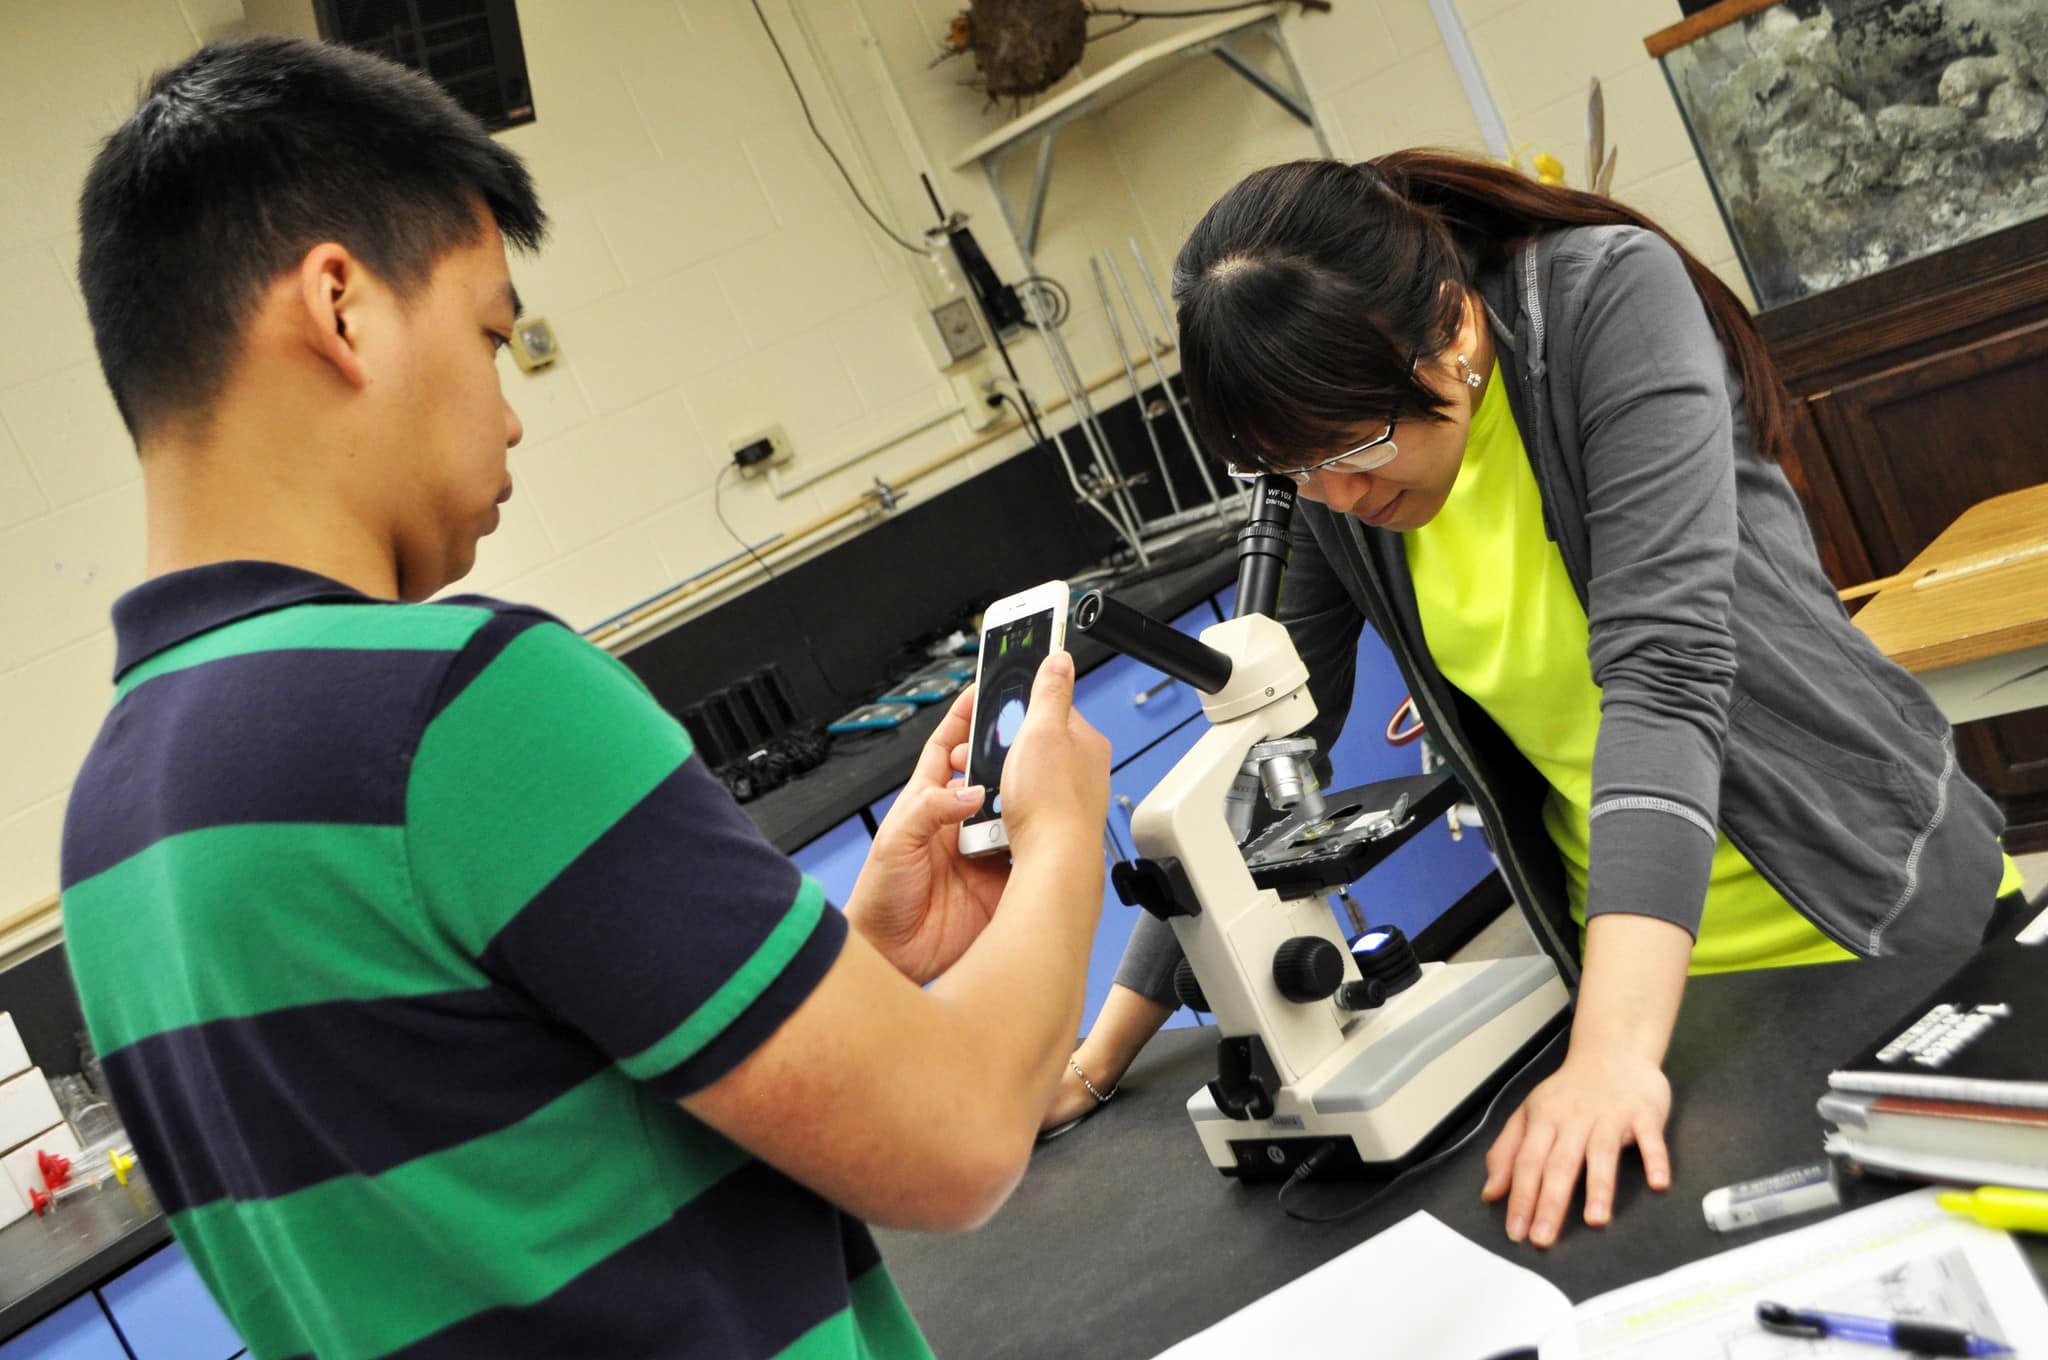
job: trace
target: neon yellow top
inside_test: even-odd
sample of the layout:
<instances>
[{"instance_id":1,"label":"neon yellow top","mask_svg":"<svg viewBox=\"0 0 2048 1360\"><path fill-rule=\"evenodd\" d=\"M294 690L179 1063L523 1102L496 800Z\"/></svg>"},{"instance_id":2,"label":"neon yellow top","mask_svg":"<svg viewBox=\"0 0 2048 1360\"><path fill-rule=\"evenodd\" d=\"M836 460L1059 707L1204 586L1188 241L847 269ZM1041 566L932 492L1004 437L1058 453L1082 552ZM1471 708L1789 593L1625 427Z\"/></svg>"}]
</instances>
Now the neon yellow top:
<instances>
[{"instance_id":1,"label":"neon yellow top","mask_svg":"<svg viewBox=\"0 0 2048 1360\"><path fill-rule=\"evenodd\" d=\"M1594 754L1600 725L1600 691L1590 674L1588 621L1556 547L1546 537L1538 488L1496 368L1474 417L1459 476L1440 514L1403 540L1429 652L1444 676L1482 708L1552 786L1543 810L1544 824L1563 861L1574 918L1584 932ZM1853 958L1790 905L1723 834L1718 837L1689 972L1699 974ZM2019 887L2017 870L2008 857L2002 893Z\"/></svg>"}]
</instances>

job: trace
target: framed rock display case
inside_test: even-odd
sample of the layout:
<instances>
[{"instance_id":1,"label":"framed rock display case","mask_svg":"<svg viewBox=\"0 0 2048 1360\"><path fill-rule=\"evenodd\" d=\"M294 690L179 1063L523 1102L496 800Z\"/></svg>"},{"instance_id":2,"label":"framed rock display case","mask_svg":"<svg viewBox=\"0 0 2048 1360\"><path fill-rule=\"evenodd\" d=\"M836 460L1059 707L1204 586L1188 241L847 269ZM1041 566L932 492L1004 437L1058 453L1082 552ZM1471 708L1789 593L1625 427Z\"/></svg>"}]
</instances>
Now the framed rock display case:
<instances>
[{"instance_id":1,"label":"framed rock display case","mask_svg":"<svg viewBox=\"0 0 2048 1360\"><path fill-rule=\"evenodd\" d=\"M1659 56L1761 308L1767 310L2048 214L2048 6L2040 0L1787 0L1738 14Z\"/></svg>"},{"instance_id":2,"label":"framed rock display case","mask_svg":"<svg viewBox=\"0 0 2048 1360\"><path fill-rule=\"evenodd\" d=\"M1968 507L1993 495L2048 481L2048 0L1724 0L1645 40L1663 68L1757 300L1759 323L1799 408L1798 439L1784 466L1805 502L1824 565L1840 586L1898 570ZM1963 767L2006 807L2009 850L2048 850L2048 713L2038 710L1956 728Z\"/></svg>"}]
</instances>

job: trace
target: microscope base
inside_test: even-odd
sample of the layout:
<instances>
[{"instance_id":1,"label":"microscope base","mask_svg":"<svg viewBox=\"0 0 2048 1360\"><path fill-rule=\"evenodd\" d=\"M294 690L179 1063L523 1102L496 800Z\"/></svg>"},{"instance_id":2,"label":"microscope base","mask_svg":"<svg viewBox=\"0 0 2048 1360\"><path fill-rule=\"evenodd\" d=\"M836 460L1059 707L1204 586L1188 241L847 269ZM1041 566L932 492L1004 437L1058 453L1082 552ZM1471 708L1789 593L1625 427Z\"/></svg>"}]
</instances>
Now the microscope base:
<instances>
[{"instance_id":1,"label":"microscope base","mask_svg":"<svg viewBox=\"0 0 2048 1360\"><path fill-rule=\"evenodd\" d=\"M1311 1073L1275 1093L1273 1114L1265 1119L1231 1119L1220 1110L1205 1087L1188 1100L1188 1109L1211 1163L1226 1175L1247 1179L1283 1179L1308 1156L1335 1142L1340 1151L1317 1168L1319 1177L1387 1174L1412 1158L1476 1096L1488 1092L1549 1037L1569 1013L1569 993L1548 958L1528 957L1474 963L1425 965L1423 980L1379 1009L1354 1019L1345 1043Z\"/></svg>"}]
</instances>

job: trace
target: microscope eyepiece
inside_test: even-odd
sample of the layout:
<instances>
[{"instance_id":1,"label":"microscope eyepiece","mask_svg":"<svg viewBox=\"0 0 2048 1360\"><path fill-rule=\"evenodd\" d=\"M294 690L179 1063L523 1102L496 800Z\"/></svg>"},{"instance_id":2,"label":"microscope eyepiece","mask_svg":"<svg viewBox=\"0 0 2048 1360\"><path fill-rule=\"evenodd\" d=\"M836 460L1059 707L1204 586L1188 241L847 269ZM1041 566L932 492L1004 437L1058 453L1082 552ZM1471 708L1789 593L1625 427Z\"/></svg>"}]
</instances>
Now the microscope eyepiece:
<instances>
[{"instance_id":1,"label":"microscope eyepiece","mask_svg":"<svg viewBox=\"0 0 2048 1360\"><path fill-rule=\"evenodd\" d=\"M1289 478L1277 474L1261 477L1256 485L1250 515L1238 535L1239 571L1235 609L1238 617L1253 613L1274 614L1282 577L1291 552L1289 532L1296 499L1295 485Z\"/></svg>"}]
</instances>

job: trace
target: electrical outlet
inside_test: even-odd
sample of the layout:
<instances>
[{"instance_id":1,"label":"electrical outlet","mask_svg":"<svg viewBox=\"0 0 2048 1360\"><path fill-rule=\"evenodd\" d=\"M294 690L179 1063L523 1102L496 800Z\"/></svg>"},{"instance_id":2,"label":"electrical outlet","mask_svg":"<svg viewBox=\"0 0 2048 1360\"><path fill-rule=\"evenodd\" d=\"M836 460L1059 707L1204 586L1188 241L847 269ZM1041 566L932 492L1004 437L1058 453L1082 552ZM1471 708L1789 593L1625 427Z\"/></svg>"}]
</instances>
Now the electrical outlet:
<instances>
[{"instance_id":1,"label":"electrical outlet","mask_svg":"<svg viewBox=\"0 0 2048 1360\"><path fill-rule=\"evenodd\" d=\"M1000 421L1008 411L996 397L1000 389L987 364L983 362L951 377L950 381L956 398L960 403L968 427L977 432L987 430Z\"/></svg>"},{"instance_id":2,"label":"electrical outlet","mask_svg":"<svg viewBox=\"0 0 2048 1360\"><path fill-rule=\"evenodd\" d=\"M794 453L787 436L779 426L770 426L733 440L729 446L734 463L744 478L763 477L769 469L789 466L794 460Z\"/></svg>"}]
</instances>

